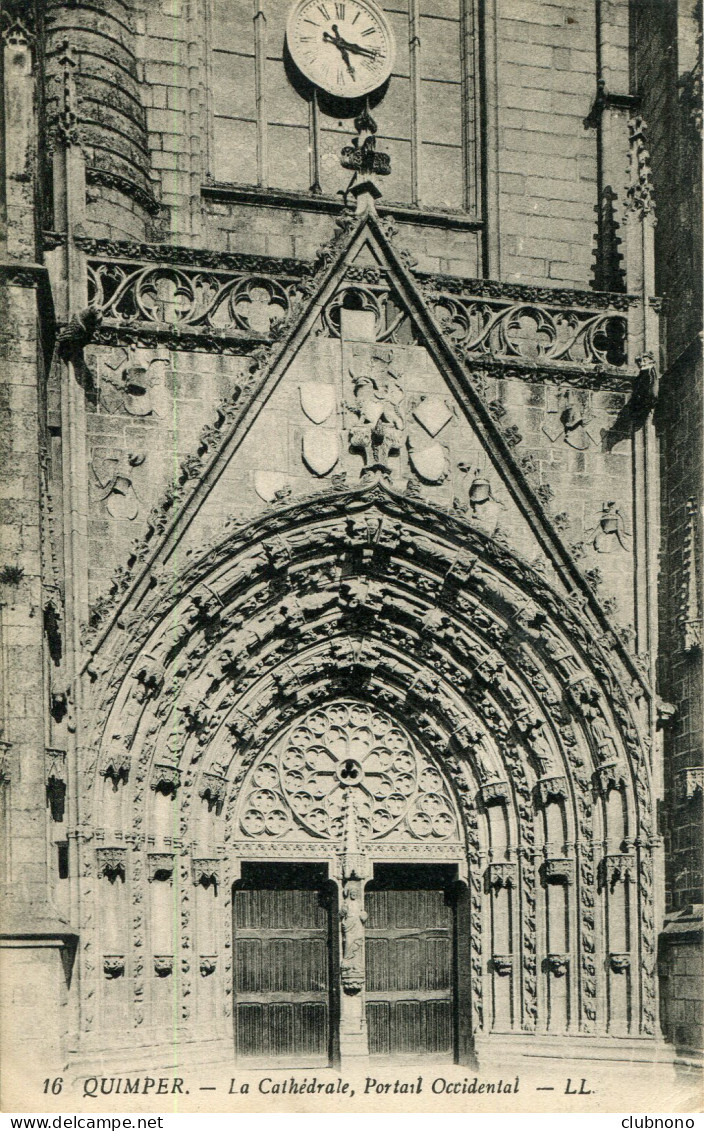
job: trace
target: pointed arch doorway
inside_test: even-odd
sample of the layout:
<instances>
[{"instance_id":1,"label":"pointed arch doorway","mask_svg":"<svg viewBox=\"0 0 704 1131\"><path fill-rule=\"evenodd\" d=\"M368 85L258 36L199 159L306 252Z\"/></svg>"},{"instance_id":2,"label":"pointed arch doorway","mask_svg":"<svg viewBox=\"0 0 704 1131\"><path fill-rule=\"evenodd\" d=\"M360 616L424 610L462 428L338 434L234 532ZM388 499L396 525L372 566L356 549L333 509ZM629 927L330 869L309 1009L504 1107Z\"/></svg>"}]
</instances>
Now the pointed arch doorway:
<instances>
[{"instance_id":1,"label":"pointed arch doorway","mask_svg":"<svg viewBox=\"0 0 704 1131\"><path fill-rule=\"evenodd\" d=\"M238 1060L259 1064L310 1067L371 1058L376 1061L464 1060L467 1052L465 971L468 946L462 879L467 871L464 834L456 799L441 770L393 717L376 707L351 699L340 699L307 712L257 757L243 780L235 818L241 875L233 890L235 1048Z\"/></svg>"}]
</instances>

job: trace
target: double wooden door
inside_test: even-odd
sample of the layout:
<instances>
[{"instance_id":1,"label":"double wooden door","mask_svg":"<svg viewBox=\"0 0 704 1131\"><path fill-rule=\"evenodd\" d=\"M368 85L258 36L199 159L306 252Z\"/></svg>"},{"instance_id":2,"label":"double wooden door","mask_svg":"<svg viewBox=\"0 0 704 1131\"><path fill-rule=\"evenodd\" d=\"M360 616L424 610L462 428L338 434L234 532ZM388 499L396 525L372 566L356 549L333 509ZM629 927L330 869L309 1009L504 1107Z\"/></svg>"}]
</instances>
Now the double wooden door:
<instances>
[{"instance_id":1,"label":"double wooden door","mask_svg":"<svg viewBox=\"0 0 704 1131\"><path fill-rule=\"evenodd\" d=\"M336 907L325 880L315 872L278 866L253 873L244 885L235 889L233 898L234 944L235 1033L238 1059L265 1065L319 1066L331 1063L337 1042L339 964ZM457 1000L455 966L455 908L449 885L431 869L388 867L366 890L366 1011L370 1058L377 1060L454 1060L457 1043Z\"/></svg>"}]
</instances>

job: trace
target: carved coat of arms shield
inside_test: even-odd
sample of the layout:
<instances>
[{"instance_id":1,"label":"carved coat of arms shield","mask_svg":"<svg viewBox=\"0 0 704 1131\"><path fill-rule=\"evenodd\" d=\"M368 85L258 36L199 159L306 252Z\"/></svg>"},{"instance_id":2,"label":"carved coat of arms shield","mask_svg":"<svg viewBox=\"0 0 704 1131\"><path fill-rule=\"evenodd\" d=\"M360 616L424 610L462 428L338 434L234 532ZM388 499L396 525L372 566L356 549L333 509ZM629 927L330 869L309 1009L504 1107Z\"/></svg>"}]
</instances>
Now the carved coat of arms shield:
<instances>
[{"instance_id":1,"label":"carved coat of arms shield","mask_svg":"<svg viewBox=\"0 0 704 1131\"><path fill-rule=\"evenodd\" d=\"M284 489L287 484L287 477L282 473L274 472L256 471L253 478L255 491L262 500L268 503L272 503L278 492Z\"/></svg>"},{"instance_id":2,"label":"carved coat of arms shield","mask_svg":"<svg viewBox=\"0 0 704 1131\"><path fill-rule=\"evenodd\" d=\"M335 409L335 390L333 384L315 381L300 383L299 390L301 407L306 416L315 424L323 424Z\"/></svg>"},{"instance_id":3,"label":"carved coat of arms shield","mask_svg":"<svg viewBox=\"0 0 704 1131\"><path fill-rule=\"evenodd\" d=\"M429 483L440 483L445 479L448 471L448 463L445 449L440 443L436 442L417 450L409 442L408 449L410 462L413 468L421 479Z\"/></svg>"},{"instance_id":4,"label":"carved coat of arms shield","mask_svg":"<svg viewBox=\"0 0 704 1131\"><path fill-rule=\"evenodd\" d=\"M436 436L447 424L453 418L453 412L445 399L438 395L433 394L423 399L414 411L415 418L432 437Z\"/></svg>"},{"instance_id":5,"label":"carved coat of arms shield","mask_svg":"<svg viewBox=\"0 0 704 1131\"><path fill-rule=\"evenodd\" d=\"M302 456L305 464L312 473L319 477L325 476L334 468L338 461L340 453L340 445L337 433L329 429L310 428L304 432L302 442Z\"/></svg>"}]
</instances>

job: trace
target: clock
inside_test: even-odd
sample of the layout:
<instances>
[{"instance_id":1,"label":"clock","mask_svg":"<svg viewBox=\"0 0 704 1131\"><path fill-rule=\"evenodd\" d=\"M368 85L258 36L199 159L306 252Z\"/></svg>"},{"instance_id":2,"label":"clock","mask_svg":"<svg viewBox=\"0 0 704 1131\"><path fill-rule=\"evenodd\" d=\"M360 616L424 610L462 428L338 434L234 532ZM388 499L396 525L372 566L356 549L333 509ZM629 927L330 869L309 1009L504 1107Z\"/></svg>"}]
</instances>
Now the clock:
<instances>
[{"instance_id":1,"label":"clock","mask_svg":"<svg viewBox=\"0 0 704 1131\"><path fill-rule=\"evenodd\" d=\"M289 15L286 34L288 47L294 63L310 82L337 97L351 99L367 95L382 85L389 77L394 62L395 44L391 26L380 8L370 0L297 0Z\"/></svg>"}]
</instances>

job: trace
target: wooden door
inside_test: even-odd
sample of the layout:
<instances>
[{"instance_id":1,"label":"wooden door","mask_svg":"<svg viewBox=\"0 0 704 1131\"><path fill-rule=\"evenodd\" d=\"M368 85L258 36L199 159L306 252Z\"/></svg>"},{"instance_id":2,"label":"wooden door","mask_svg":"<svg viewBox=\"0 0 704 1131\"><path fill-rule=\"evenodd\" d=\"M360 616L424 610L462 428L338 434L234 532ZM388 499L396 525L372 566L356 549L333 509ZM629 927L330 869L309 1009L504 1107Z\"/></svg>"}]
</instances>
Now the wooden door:
<instances>
[{"instance_id":1,"label":"wooden door","mask_svg":"<svg viewBox=\"0 0 704 1131\"><path fill-rule=\"evenodd\" d=\"M367 889L366 1002L370 1057L407 1060L431 1055L436 1060L454 1060L455 995L454 988L454 916L452 900L445 890L414 887L396 888Z\"/></svg>"},{"instance_id":2,"label":"wooden door","mask_svg":"<svg viewBox=\"0 0 704 1131\"><path fill-rule=\"evenodd\" d=\"M320 888L270 885L258 887L251 885L234 892L234 963L236 1047L238 1059L251 1059L268 1065L279 1063L301 1066L321 1066L330 1063L330 910L328 898Z\"/></svg>"}]
</instances>

